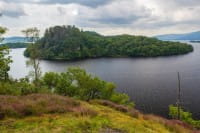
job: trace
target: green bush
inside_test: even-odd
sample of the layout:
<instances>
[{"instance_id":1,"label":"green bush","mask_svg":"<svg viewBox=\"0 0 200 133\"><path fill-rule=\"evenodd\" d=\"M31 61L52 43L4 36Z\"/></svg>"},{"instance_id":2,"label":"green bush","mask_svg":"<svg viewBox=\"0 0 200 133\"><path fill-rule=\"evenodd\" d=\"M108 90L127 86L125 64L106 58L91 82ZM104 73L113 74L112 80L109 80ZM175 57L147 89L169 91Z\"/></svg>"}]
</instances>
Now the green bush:
<instances>
[{"instance_id":1,"label":"green bush","mask_svg":"<svg viewBox=\"0 0 200 133\"><path fill-rule=\"evenodd\" d=\"M110 100L114 102L119 104L130 105L134 106L133 105L135 104L131 103L128 95L124 94L117 93L114 89L115 89L115 85L112 83L104 81L87 73L85 70L78 68L69 68L67 72L61 73L56 73L50 72L45 74L42 79L43 86L46 86L52 90L52 92L57 93L57 94L67 96L79 98L79 99L88 101L94 99L99 99Z\"/></svg>"},{"instance_id":2,"label":"green bush","mask_svg":"<svg viewBox=\"0 0 200 133\"><path fill-rule=\"evenodd\" d=\"M34 85L34 84L29 82L28 79L24 78L17 80L1 81L0 84L0 95L16 95L14 96L21 95L26 95L36 93L49 93L49 91L46 86L42 86L39 88Z\"/></svg>"},{"instance_id":3,"label":"green bush","mask_svg":"<svg viewBox=\"0 0 200 133\"><path fill-rule=\"evenodd\" d=\"M180 119L185 122L194 126L194 127L199 129L200 127L200 120L194 120L192 117L192 113L184 111L181 107L180 112ZM178 110L177 106L170 105L169 108L169 116L174 119L176 119L178 114Z\"/></svg>"},{"instance_id":4,"label":"green bush","mask_svg":"<svg viewBox=\"0 0 200 133\"><path fill-rule=\"evenodd\" d=\"M129 101L131 100L130 99L128 95L123 93L116 93L116 92L112 94L110 100L111 101L119 104L132 106L133 108L134 104L134 103Z\"/></svg>"}]
</instances>

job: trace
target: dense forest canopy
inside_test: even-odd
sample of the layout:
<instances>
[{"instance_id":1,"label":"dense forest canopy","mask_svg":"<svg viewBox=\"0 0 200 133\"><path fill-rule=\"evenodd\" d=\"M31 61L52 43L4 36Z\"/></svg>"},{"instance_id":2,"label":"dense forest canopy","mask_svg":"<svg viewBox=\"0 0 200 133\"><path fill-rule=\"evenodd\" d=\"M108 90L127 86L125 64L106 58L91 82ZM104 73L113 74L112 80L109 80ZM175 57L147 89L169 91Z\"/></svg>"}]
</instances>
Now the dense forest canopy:
<instances>
[{"instance_id":1,"label":"dense forest canopy","mask_svg":"<svg viewBox=\"0 0 200 133\"><path fill-rule=\"evenodd\" d=\"M108 36L104 36L99 34L95 32L83 31L79 29L74 26L55 26L47 29L43 37L36 43L34 47L36 47L40 54L40 58L45 59L60 59L65 60L82 59L86 58L109 57L145 57L164 56L184 54L193 51L193 47L190 45L184 43L164 41L159 40L155 38L151 38L142 36L124 35ZM30 55L30 49L34 46L30 45L25 52L25 55L28 56Z\"/></svg>"}]
</instances>

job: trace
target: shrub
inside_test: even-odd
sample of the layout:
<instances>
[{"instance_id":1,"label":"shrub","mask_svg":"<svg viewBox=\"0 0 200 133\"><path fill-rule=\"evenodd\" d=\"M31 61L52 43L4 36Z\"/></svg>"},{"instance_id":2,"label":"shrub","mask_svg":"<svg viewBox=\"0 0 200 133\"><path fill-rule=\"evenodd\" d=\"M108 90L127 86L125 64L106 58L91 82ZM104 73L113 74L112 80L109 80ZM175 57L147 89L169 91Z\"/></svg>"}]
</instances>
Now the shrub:
<instances>
[{"instance_id":1,"label":"shrub","mask_svg":"<svg viewBox=\"0 0 200 133\"><path fill-rule=\"evenodd\" d=\"M113 93L110 99L111 101L119 104L128 105L132 107L134 107L134 103L130 101L130 99L128 95L123 93Z\"/></svg>"},{"instance_id":2,"label":"shrub","mask_svg":"<svg viewBox=\"0 0 200 133\"><path fill-rule=\"evenodd\" d=\"M199 129L200 127L200 120L194 120L192 117L192 113L184 111L181 107L180 112L180 119L185 122L194 126L194 127ZM178 112L178 108L176 106L170 105L169 108L169 116L174 119L178 118L177 117Z\"/></svg>"}]
</instances>

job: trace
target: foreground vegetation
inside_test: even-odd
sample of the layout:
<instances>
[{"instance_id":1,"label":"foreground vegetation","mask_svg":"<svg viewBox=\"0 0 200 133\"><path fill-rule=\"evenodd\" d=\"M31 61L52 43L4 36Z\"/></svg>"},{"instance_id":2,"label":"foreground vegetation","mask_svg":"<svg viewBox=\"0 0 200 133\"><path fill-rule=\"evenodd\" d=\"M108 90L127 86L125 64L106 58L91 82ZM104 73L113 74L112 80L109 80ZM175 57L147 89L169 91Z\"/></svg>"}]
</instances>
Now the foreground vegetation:
<instances>
[{"instance_id":1,"label":"foreground vegetation","mask_svg":"<svg viewBox=\"0 0 200 133\"><path fill-rule=\"evenodd\" d=\"M60 94L58 95L73 97L82 100L89 101L93 99L100 99L109 100L119 104L122 104L130 106L134 106L135 105L131 102L130 102L129 98L126 94L122 94L115 91L115 84L100 80L98 77L94 77L91 75L86 73L86 71L82 69L78 68L69 68L67 72L59 73L55 73L51 72L44 74L44 76L40 78L40 80L36 82L30 82L28 78L26 78L18 80L12 80L0 82L0 95L15 95L17 96L22 95L26 95L34 93L43 93Z\"/></svg>"},{"instance_id":2,"label":"foreground vegetation","mask_svg":"<svg viewBox=\"0 0 200 133\"><path fill-rule=\"evenodd\" d=\"M194 126L196 128L200 129L200 120L197 120L193 119L192 114L192 113L185 111L181 108L180 111L180 120L181 120L189 124ZM178 108L176 106L170 105L169 108L169 116L174 119L176 119L178 112Z\"/></svg>"},{"instance_id":3,"label":"foreground vegetation","mask_svg":"<svg viewBox=\"0 0 200 133\"><path fill-rule=\"evenodd\" d=\"M108 57L144 57L161 56L165 56L183 54L193 51L193 46L189 45L183 43L175 42L160 41L155 38L150 38L142 36L123 35L113 36L103 36L97 33L93 32L83 31L73 26L55 26L47 29L44 35L37 43L37 45L30 45L25 52L25 55L29 57L31 52L33 48L37 49L39 54L39 58L46 59L54 59L69 60L89 58Z\"/></svg>"},{"instance_id":4,"label":"foreground vegetation","mask_svg":"<svg viewBox=\"0 0 200 133\"><path fill-rule=\"evenodd\" d=\"M17 133L25 133L29 132L36 133L46 133L50 132L59 133L63 132L90 133L109 133L113 132L118 133L135 133L133 132L143 133L192 133L192 128L189 126L181 122L171 120L167 120L162 118L151 115L144 115L139 112L135 109L113 103L108 101L102 100L93 100L89 102L90 103L76 100L63 96L54 95L50 94L31 94L33 95L21 96L0 96L0 112L4 112L4 114L8 116L2 120L0 120L0 129L2 133L16 132ZM7 102L6 106L3 106L4 102Z\"/></svg>"}]
</instances>

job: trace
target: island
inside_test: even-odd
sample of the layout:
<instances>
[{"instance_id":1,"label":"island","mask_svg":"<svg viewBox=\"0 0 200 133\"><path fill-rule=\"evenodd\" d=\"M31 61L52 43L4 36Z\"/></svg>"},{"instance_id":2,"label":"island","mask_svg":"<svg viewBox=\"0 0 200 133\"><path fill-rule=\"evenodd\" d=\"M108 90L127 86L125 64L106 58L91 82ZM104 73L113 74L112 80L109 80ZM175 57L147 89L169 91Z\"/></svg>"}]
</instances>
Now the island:
<instances>
[{"instance_id":1,"label":"island","mask_svg":"<svg viewBox=\"0 0 200 133\"><path fill-rule=\"evenodd\" d=\"M33 46L37 49L38 53L40 53L39 58L49 60L71 60L91 58L108 57L148 57L165 56L185 54L193 51L193 47L185 43L165 41L163 41L153 38L142 36L137 36L124 34L124 35L107 36L101 35L95 32L88 31L84 31L74 26L55 26L47 29L43 37L33 45L29 45L25 51L24 55L28 57L30 56L30 52Z\"/></svg>"}]
</instances>

